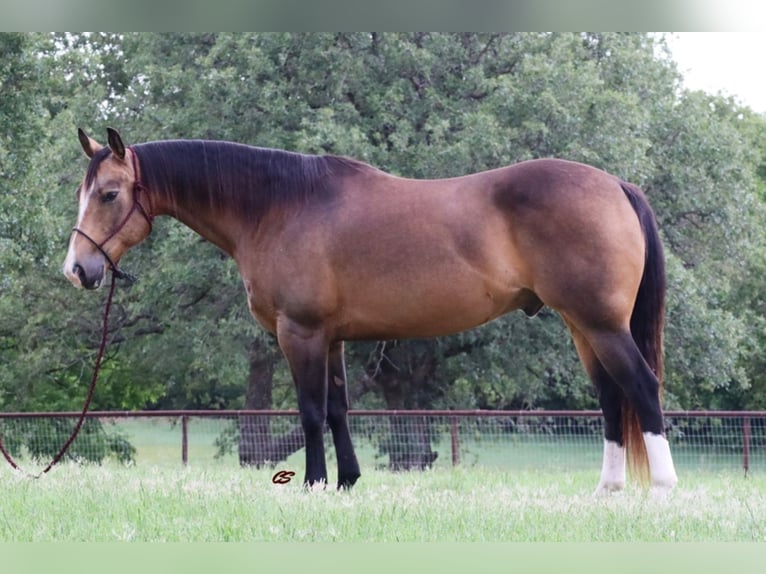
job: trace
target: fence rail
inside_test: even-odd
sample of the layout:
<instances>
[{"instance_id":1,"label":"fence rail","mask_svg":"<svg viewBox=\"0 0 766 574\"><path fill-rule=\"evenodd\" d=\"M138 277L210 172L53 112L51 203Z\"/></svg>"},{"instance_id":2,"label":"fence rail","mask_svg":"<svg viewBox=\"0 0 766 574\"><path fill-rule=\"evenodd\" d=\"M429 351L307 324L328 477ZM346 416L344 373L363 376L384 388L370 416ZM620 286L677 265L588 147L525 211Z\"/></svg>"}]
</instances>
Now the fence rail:
<instances>
[{"instance_id":1,"label":"fence rail","mask_svg":"<svg viewBox=\"0 0 766 574\"><path fill-rule=\"evenodd\" d=\"M529 467L591 468L600 466L602 442L601 411L439 410L354 410L349 413L351 429L361 462L397 470L429 468L433 466L488 465L515 468ZM225 411L163 410L159 411L92 411L71 450L74 458L99 461L110 456L139 463L157 464L180 460L183 464L196 463L259 465L281 462L302 464L303 439L297 410L229 410ZM665 411L666 429L677 466L688 469L721 469L766 470L766 411ZM79 412L0 413L0 432L9 448L21 457L45 458L65 441Z\"/></svg>"}]
</instances>

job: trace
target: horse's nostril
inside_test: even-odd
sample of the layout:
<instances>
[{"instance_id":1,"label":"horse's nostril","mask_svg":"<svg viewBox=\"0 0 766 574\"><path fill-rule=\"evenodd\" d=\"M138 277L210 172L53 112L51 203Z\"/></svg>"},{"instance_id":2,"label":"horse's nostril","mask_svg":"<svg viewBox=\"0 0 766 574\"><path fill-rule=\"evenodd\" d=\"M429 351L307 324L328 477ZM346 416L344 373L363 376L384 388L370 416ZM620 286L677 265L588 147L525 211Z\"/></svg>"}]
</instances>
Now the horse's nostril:
<instances>
[{"instance_id":1,"label":"horse's nostril","mask_svg":"<svg viewBox=\"0 0 766 574\"><path fill-rule=\"evenodd\" d=\"M73 274L77 276L82 284L84 284L85 280L85 274L84 270L81 265L78 264L74 264L72 270Z\"/></svg>"}]
</instances>

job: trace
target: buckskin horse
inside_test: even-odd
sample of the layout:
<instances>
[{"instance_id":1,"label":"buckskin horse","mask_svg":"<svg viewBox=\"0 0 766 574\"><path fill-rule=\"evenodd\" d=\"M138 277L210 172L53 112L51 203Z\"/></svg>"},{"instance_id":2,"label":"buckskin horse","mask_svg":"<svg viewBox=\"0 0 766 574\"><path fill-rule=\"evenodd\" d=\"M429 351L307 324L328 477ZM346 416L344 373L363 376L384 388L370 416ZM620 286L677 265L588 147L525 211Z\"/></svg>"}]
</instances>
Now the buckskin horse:
<instances>
[{"instance_id":1,"label":"buckskin horse","mask_svg":"<svg viewBox=\"0 0 766 574\"><path fill-rule=\"evenodd\" d=\"M107 270L117 273L121 256L151 233L153 217L164 215L176 218L231 256L239 268L252 316L276 336L295 383L306 448L305 485L327 482L323 428L326 421L331 431L338 460L338 488L351 487L361 475L347 421L348 398L344 358L344 340L438 337L475 327L519 308L531 317L545 305L557 311L570 330L578 355L596 388L604 418L603 462L597 494L624 489L627 459L639 479L664 493L678 482L663 424L661 397L665 279L663 252L653 212L640 188L591 166L558 159L531 160L496 169L448 179L418 180L394 176L354 159L331 155L310 155L219 141L187 140L156 141L126 147L117 131L108 128L108 145L104 147L79 130L79 141L90 162L78 191L79 211L64 264L64 273L75 286L93 289L103 284Z\"/></svg>"}]
</instances>

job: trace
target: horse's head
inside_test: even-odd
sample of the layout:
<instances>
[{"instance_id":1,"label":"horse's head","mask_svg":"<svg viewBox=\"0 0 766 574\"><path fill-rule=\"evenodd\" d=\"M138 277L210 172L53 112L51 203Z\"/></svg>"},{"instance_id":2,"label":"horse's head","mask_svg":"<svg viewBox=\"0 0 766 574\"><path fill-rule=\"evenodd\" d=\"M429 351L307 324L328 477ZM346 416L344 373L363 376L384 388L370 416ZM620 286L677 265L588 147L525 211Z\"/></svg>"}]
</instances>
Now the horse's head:
<instances>
[{"instance_id":1,"label":"horse's head","mask_svg":"<svg viewBox=\"0 0 766 574\"><path fill-rule=\"evenodd\" d=\"M152 217L147 209L148 203L139 196L143 188L140 182L139 163L134 150L125 147L117 131L108 127L108 147L104 147L86 135L82 130L78 130L79 139L85 153L91 160L84 179L77 192L79 207L77 222L72 234L63 270L68 279L76 286L91 289L98 288L103 282L106 269L111 267L117 276L122 275L116 265L126 251L143 240L150 233Z\"/></svg>"}]
</instances>

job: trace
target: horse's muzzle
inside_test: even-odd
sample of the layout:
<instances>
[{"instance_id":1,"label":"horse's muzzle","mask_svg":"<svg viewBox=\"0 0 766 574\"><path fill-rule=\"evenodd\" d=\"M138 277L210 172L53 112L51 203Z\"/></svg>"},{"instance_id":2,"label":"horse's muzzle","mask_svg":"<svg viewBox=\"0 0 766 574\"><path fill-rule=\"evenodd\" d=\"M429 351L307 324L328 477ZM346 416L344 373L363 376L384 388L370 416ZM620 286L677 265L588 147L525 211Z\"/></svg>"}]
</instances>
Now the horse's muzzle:
<instances>
[{"instance_id":1,"label":"horse's muzzle","mask_svg":"<svg viewBox=\"0 0 766 574\"><path fill-rule=\"evenodd\" d=\"M78 262L74 262L69 268L65 268L64 272L67 278L77 287L81 287L90 290L97 289L102 285L104 277L104 265L93 266L89 269Z\"/></svg>"}]
</instances>

